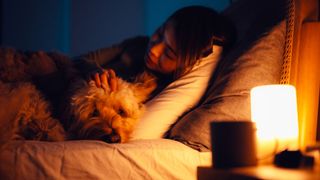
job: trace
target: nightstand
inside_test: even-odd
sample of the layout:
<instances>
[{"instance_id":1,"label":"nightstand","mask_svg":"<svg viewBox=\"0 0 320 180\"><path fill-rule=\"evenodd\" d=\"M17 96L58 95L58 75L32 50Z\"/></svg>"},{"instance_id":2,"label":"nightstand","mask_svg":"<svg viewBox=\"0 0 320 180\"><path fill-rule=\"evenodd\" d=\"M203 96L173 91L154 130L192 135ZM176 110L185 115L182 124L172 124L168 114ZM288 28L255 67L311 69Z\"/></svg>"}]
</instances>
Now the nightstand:
<instances>
[{"instance_id":1,"label":"nightstand","mask_svg":"<svg viewBox=\"0 0 320 180\"><path fill-rule=\"evenodd\" d=\"M320 169L319 165L312 168L298 168L296 169L280 168L273 165L260 165L256 166L239 168L234 168L226 170L227 169L215 169L211 167L198 167L198 173L197 171L198 180L210 180L212 179L217 180L234 179L236 180L241 179L266 179L271 180L269 179L284 180L320 180Z\"/></svg>"}]
</instances>

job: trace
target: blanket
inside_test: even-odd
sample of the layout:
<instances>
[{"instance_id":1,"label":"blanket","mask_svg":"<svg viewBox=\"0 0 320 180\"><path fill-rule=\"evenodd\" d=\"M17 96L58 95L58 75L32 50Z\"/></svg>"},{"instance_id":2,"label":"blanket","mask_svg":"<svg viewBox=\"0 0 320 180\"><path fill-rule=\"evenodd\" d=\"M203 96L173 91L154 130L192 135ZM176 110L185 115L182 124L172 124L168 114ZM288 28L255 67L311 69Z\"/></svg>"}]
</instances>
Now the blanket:
<instances>
[{"instance_id":1,"label":"blanket","mask_svg":"<svg viewBox=\"0 0 320 180\"><path fill-rule=\"evenodd\" d=\"M53 116L58 117L62 107L61 104L63 104L65 95L69 85L75 78L79 78L77 71L73 67L71 58L61 53L55 52L33 51L21 51L16 49L10 48L0 48L0 81L4 83L9 83L28 82L34 84L39 91L43 94L46 99L52 106Z\"/></svg>"}]
</instances>

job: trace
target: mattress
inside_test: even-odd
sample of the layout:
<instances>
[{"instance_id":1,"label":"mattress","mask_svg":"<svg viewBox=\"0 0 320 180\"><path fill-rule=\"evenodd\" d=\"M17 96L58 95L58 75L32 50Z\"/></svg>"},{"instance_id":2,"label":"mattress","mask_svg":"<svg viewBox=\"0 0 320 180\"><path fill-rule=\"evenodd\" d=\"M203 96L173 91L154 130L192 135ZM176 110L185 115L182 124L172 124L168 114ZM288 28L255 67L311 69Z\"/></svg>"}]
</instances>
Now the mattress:
<instances>
[{"instance_id":1,"label":"mattress","mask_svg":"<svg viewBox=\"0 0 320 180\"><path fill-rule=\"evenodd\" d=\"M197 166L211 166L211 152L199 152L179 142L167 139L157 139L155 140L137 140L122 144L110 144L100 141L87 140L58 142L22 141L14 141L9 143L2 147L0 154L0 179L136 179L197 179Z\"/></svg>"}]
</instances>

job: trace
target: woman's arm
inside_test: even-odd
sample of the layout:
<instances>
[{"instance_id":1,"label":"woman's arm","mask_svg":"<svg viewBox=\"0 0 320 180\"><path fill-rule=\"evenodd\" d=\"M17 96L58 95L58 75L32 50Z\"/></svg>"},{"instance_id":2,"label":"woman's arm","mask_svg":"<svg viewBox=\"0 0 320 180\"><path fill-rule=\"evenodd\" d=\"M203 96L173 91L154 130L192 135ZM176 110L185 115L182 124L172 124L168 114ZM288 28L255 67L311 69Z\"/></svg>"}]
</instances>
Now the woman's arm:
<instances>
[{"instance_id":1,"label":"woman's arm","mask_svg":"<svg viewBox=\"0 0 320 180\"><path fill-rule=\"evenodd\" d=\"M144 55L147 45L148 41L148 37L142 36L131 38L125 40L119 44L116 44L110 47L99 49L77 57L74 60L75 67L86 77L94 72L103 72L99 70L106 69L115 69L116 73L124 76L131 76L133 72L131 71L137 71L143 64L143 59Z\"/></svg>"},{"instance_id":2,"label":"woman's arm","mask_svg":"<svg viewBox=\"0 0 320 180\"><path fill-rule=\"evenodd\" d=\"M84 55L79 56L74 59L74 63L75 67L79 70L82 75L87 76L91 73L98 70L103 68L106 64L115 59L115 57L119 55L121 53L121 49L119 45L113 45L113 46L100 49L90 52Z\"/></svg>"}]
</instances>

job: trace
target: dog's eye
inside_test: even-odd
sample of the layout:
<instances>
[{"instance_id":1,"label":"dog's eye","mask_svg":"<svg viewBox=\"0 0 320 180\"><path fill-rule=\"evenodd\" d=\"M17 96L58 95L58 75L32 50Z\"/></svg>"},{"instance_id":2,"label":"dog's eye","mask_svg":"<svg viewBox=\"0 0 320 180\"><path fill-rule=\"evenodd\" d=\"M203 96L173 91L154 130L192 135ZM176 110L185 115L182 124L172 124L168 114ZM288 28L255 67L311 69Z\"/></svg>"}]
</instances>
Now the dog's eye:
<instances>
[{"instance_id":1,"label":"dog's eye","mask_svg":"<svg viewBox=\"0 0 320 180\"><path fill-rule=\"evenodd\" d=\"M123 117L127 116L126 115L126 112L121 108L119 108L117 114Z\"/></svg>"},{"instance_id":2,"label":"dog's eye","mask_svg":"<svg viewBox=\"0 0 320 180\"><path fill-rule=\"evenodd\" d=\"M96 117L99 116L100 113L99 112L96 108L92 113L91 115L92 117Z\"/></svg>"}]
</instances>

